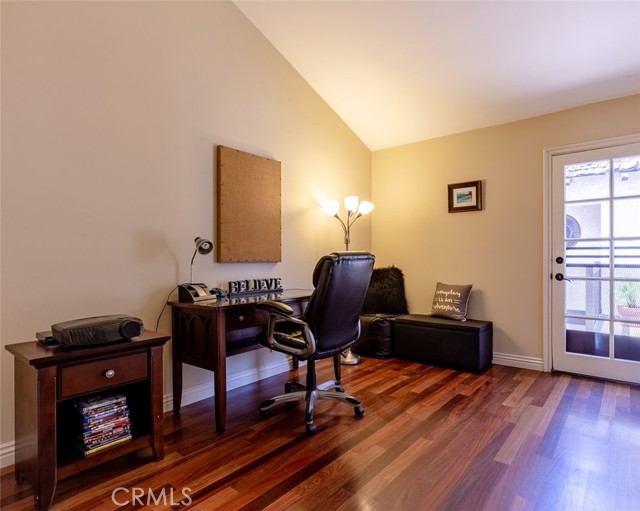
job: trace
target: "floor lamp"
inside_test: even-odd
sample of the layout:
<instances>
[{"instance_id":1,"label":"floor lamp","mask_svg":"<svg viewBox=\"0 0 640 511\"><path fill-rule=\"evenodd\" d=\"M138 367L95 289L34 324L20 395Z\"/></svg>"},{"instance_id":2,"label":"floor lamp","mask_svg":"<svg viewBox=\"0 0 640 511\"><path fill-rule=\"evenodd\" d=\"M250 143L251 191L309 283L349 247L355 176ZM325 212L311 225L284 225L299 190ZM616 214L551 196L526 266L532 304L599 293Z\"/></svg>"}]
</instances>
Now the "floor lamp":
<instances>
[{"instance_id":1,"label":"floor lamp","mask_svg":"<svg viewBox=\"0 0 640 511\"><path fill-rule=\"evenodd\" d=\"M358 196L349 196L344 198L344 206L347 213L345 222L339 216L339 202L334 199L327 200L321 207L322 212L337 219L343 227L345 248L349 252L350 238L350 231L352 226L358 218L368 214L373 210L374 206L370 201L359 201ZM352 352L350 347L341 354L341 364L348 365L355 365L361 362L360 357Z\"/></svg>"}]
</instances>

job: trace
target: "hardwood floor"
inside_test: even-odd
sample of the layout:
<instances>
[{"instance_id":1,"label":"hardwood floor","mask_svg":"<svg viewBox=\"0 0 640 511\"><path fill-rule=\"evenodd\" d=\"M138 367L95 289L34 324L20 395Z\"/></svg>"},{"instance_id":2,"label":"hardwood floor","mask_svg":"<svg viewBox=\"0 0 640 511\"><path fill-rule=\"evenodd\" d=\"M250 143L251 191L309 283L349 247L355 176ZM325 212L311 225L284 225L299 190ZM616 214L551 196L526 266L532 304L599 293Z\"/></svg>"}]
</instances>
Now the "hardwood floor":
<instances>
[{"instance_id":1,"label":"hardwood floor","mask_svg":"<svg viewBox=\"0 0 640 511\"><path fill-rule=\"evenodd\" d=\"M148 451L123 458L58 483L53 511L120 510L295 510L546 511L561 510L640 511L640 387L495 365L482 376L397 360L367 359L359 366L343 366L343 386L363 401L366 416L355 419L352 407L336 402L319 402L315 410L316 436L306 437L302 407L288 405L276 410L270 419L261 420L257 405L263 399L282 392L282 383L298 373L282 374L230 392L226 433L216 435L212 398L184 407L179 415L165 414L165 460L150 463ZM4 470L1 483L1 508L7 511L33 510L32 490L28 482L17 486L12 471ZM319 363L319 382L331 378L331 363Z\"/></svg>"}]
</instances>

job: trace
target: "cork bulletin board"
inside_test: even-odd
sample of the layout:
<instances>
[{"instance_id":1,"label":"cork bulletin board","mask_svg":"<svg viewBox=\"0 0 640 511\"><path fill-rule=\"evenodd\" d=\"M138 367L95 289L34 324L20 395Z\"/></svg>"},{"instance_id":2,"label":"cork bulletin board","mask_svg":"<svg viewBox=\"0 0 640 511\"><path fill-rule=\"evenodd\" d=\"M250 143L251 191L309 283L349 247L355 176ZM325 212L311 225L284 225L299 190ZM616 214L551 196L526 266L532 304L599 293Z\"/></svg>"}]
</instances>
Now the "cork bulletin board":
<instances>
[{"instance_id":1,"label":"cork bulletin board","mask_svg":"<svg viewBox=\"0 0 640 511\"><path fill-rule=\"evenodd\" d=\"M222 146L217 146L217 262L281 262L281 162Z\"/></svg>"}]
</instances>

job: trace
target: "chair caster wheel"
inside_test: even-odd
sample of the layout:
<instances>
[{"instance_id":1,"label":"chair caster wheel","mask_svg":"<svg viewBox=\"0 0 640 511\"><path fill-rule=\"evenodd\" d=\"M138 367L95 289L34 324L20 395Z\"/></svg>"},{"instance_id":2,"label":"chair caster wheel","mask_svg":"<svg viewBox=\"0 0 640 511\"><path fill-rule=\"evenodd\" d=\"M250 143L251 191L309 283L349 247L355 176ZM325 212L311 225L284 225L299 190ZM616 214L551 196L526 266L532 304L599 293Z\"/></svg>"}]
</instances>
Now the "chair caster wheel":
<instances>
[{"instance_id":1,"label":"chair caster wheel","mask_svg":"<svg viewBox=\"0 0 640 511\"><path fill-rule=\"evenodd\" d=\"M306 427L306 433L310 435L311 435L315 434L316 430L316 426L313 424L307 424Z\"/></svg>"},{"instance_id":2,"label":"chair caster wheel","mask_svg":"<svg viewBox=\"0 0 640 511\"><path fill-rule=\"evenodd\" d=\"M361 406L355 406L354 409L354 413L356 417L361 417L363 416L365 411L363 407Z\"/></svg>"},{"instance_id":3,"label":"chair caster wheel","mask_svg":"<svg viewBox=\"0 0 640 511\"><path fill-rule=\"evenodd\" d=\"M285 393L290 394L288 393L292 393L295 389L294 385L290 382L288 382L284 384Z\"/></svg>"},{"instance_id":4,"label":"chair caster wheel","mask_svg":"<svg viewBox=\"0 0 640 511\"><path fill-rule=\"evenodd\" d=\"M266 418L270 417L272 412L271 407L275 402L273 399L269 399L264 401L260 404L260 413L262 418Z\"/></svg>"}]
</instances>

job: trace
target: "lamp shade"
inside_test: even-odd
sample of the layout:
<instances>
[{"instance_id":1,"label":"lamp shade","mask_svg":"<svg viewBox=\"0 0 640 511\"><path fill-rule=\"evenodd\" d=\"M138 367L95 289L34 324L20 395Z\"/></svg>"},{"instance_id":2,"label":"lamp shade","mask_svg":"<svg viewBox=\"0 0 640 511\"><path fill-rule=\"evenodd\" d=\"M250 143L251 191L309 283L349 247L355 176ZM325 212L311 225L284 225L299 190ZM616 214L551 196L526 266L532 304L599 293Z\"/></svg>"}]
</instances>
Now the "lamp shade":
<instances>
[{"instance_id":1,"label":"lamp shade","mask_svg":"<svg viewBox=\"0 0 640 511\"><path fill-rule=\"evenodd\" d=\"M213 245L211 241L200 237L195 238L195 243L197 252L203 255L210 253L213 249Z\"/></svg>"},{"instance_id":2,"label":"lamp shade","mask_svg":"<svg viewBox=\"0 0 640 511\"><path fill-rule=\"evenodd\" d=\"M371 212L374 208L374 206L371 202L367 201L363 201L359 203L358 210L359 215L363 215L362 216L366 215Z\"/></svg>"},{"instance_id":3,"label":"lamp shade","mask_svg":"<svg viewBox=\"0 0 640 511\"><path fill-rule=\"evenodd\" d=\"M345 209L349 212L353 213L358 209L359 201L358 196L352 195L354 196L349 196L345 197L344 202Z\"/></svg>"},{"instance_id":4,"label":"lamp shade","mask_svg":"<svg viewBox=\"0 0 640 511\"><path fill-rule=\"evenodd\" d=\"M329 216L336 217L339 211L339 202L334 199L330 199L325 201L321 207L321 211Z\"/></svg>"}]
</instances>

